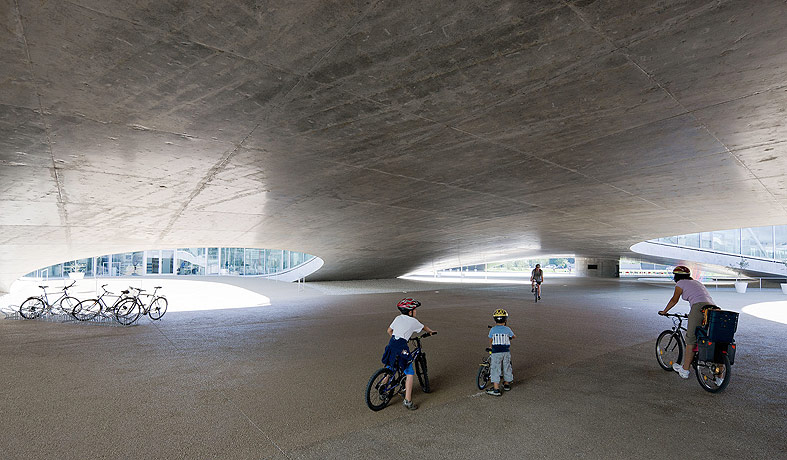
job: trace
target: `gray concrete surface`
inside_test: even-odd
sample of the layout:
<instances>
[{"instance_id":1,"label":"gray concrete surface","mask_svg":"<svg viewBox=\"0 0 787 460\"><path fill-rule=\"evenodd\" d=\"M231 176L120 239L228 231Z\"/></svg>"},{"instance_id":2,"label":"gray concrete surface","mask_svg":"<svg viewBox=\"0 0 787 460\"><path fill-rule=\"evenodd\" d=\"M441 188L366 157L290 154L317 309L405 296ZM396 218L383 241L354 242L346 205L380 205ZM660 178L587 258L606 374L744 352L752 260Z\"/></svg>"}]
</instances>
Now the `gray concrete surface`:
<instances>
[{"instance_id":1,"label":"gray concrete surface","mask_svg":"<svg viewBox=\"0 0 787 460\"><path fill-rule=\"evenodd\" d=\"M176 247L232 246L291 249L318 255L326 264L313 280L391 278L434 264L451 266L541 254L565 253L616 258L633 244L649 238L694 232L787 223L787 147L784 108L787 103L787 15L784 0L592 0L308 1L254 1L0 0L0 291L28 271L77 258L136 250Z\"/></svg>"},{"instance_id":2,"label":"gray concrete surface","mask_svg":"<svg viewBox=\"0 0 787 460\"><path fill-rule=\"evenodd\" d=\"M0 320L0 450L3 459L168 458L265 459L381 458L426 457L439 458L672 458L703 457L739 459L785 458L787 411L786 325L741 314L737 337L739 349L730 387L715 396L702 391L693 376L687 381L659 368L654 357L654 340L670 321L655 315L670 297L671 286L612 280L565 279L545 284L542 303L533 304L527 286L435 285L402 281L360 283L355 294L349 282L334 287L330 295L281 290L270 293L271 307L167 314L162 322L123 329ZM415 391L416 412L405 411L398 401L376 414L364 406L363 392L367 379L377 367L387 336L384 331L396 312L394 305L406 293L424 302L418 318L440 333L424 341L434 392L428 395ZM515 379L513 390L496 399L482 394L473 386L477 365L482 356L491 312L500 306L510 310L511 326L519 336L512 348ZM785 296L772 290L738 295L729 288L711 291L717 303L735 311L753 302L783 300ZM693 445L682 444L687 433L693 433Z\"/></svg>"}]
</instances>

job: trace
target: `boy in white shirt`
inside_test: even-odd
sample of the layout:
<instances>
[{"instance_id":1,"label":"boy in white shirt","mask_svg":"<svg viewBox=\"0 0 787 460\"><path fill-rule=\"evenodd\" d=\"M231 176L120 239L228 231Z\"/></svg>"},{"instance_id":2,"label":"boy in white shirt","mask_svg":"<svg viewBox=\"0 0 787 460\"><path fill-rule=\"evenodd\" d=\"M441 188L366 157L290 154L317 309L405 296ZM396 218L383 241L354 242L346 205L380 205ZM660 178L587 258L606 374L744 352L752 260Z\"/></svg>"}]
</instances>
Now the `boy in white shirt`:
<instances>
[{"instance_id":1,"label":"boy in white shirt","mask_svg":"<svg viewBox=\"0 0 787 460\"><path fill-rule=\"evenodd\" d=\"M416 308L420 306L420 302L411 298L405 298L399 302L397 306L401 314L395 318L386 331L391 337L383 355L382 363L395 370L397 366L401 368L407 366L404 371L406 376L404 406L411 411L417 409L417 405L412 403L412 391L414 376L414 371L409 352L408 341L413 333L424 331L433 335L437 332L419 322L416 318Z\"/></svg>"}]
</instances>

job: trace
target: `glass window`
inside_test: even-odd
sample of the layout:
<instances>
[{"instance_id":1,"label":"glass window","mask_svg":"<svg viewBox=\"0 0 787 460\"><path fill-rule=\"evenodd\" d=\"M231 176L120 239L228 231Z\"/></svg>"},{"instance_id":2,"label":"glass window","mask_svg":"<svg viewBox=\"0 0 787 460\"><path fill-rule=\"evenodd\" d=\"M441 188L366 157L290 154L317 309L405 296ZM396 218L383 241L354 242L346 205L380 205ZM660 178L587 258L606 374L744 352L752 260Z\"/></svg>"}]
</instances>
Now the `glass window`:
<instances>
[{"instance_id":1,"label":"glass window","mask_svg":"<svg viewBox=\"0 0 787 460\"><path fill-rule=\"evenodd\" d=\"M710 232L702 232L700 235L700 247L703 249L712 249L712 233Z\"/></svg>"},{"instance_id":2,"label":"glass window","mask_svg":"<svg viewBox=\"0 0 787 460\"><path fill-rule=\"evenodd\" d=\"M112 254L112 268L111 270L112 276L131 276L137 274L136 270L141 268L142 259L141 255L138 258L138 264L135 264L136 259L135 254L142 254L140 253L127 253Z\"/></svg>"},{"instance_id":3,"label":"glass window","mask_svg":"<svg viewBox=\"0 0 787 460\"><path fill-rule=\"evenodd\" d=\"M245 275L261 275L265 273L264 258L264 250L247 248L245 251Z\"/></svg>"},{"instance_id":4,"label":"glass window","mask_svg":"<svg viewBox=\"0 0 787 460\"><path fill-rule=\"evenodd\" d=\"M787 225L783 225L774 227L775 243L775 254L774 258L779 261L787 261Z\"/></svg>"},{"instance_id":5,"label":"glass window","mask_svg":"<svg viewBox=\"0 0 787 460\"><path fill-rule=\"evenodd\" d=\"M713 250L735 254L740 254L740 229L731 229L733 230L716 231L712 232L713 236Z\"/></svg>"},{"instance_id":6,"label":"glass window","mask_svg":"<svg viewBox=\"0 0 787 460\"><path fill-rule=\"evenodd\" d=\"M174 256L174 250L161 250L161 259L160 263L161 269L161 274L173 274Z\"/></svg>"},{"instance_id":7,"label":"glass window","mask_svg":"<svg viewBox=\"0 0 787 460\"><path fill-rule=\"evenodd\" d=\"M244 252L244 248L221 248L221 275L238 275L243 274Z\"/></svg>"},{"instance_id":8,"label":"glass window","mask_svg":"<svg viewBox=\"0 0 787 460\"><path fill-rule=\"evenodd\" d=\"M211 275L215 275L219 274L219 248L208 248L207 263L207 274Z\"/></svg>"},{"instance_id":9,"label":"glass window","mask_svg":"<svg viewBox=\"0 0 787 460\"><path fill-rule=\"evenodd\" d=\"M766 227L746 228L741 229L741 241L742 249L741 254L747 256L766 258L773 258L773 226Z\"/></svg>"},{"instance_id":10,"label":"glass window","mask_svg":"<svg viewBox=\"0 0 787 460\"><path fill-rule=\"evenodd\" d=\"M96 276L110 276L110 257L111 256L107 255L96 257L96 267L95 265Z\"/></svg>"},{"instance_id":11,"label":"glass window","mask_svg":"<svg viewBox=\"0 0 787 460\"><path fill-rule=\"evenodd\" d=\"M156 250L151 251L146 251L146 274L159 274L160 270L160 251Z\"/></svg>"},{"instance_id":12,"label":"glass window","mask_svg":"<svg viewBox=\"0 0 787 460\"><path fill-rule=\"evenodd\" d=\"M206 248L179 248L177 251L177 259L178 263L177 274L182 275L202 275L206 274L207 262Z\"/></svg>"},{"instance_id":13,"label":"glass window","mask_svg":"<svg viewBox=\"0 0 787 460\"><path fill-rule=\"evenodd\" d=\"M698 248L699 246L699 234L697 233L682 235L677 236L677 244L683 246Z\"/></svg>"},{"instance_id":14,"label":"glass window","mask_svg":"<svg viewBox=\"0 0 787 460\"><path fill-rule=\"evenodd\" d=\"M49 277L57 278L62 277L64 276L63 271L63 264L58 264L50 266Z\"/></svg>"},{"instance_id":15,"label":"glass window","mask_svg":"<svg viewBox=\"0 0 787 460\"><path fill-rule=\"evenodd\" d=\"M281 271L283 255L283 250L266 250L266 259L267 273L275 273Z\"/></svg>"}]
</instances>

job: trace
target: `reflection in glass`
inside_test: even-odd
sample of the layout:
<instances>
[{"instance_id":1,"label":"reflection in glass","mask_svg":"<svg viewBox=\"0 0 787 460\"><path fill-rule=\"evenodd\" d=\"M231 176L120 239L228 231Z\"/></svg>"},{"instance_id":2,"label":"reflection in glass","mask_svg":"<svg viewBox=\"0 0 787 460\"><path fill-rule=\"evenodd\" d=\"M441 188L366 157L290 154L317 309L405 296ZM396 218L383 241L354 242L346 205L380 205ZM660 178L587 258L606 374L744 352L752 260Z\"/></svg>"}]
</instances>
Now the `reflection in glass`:
<instances>
[{"instance_id":1,"label":"reflection in glass","mask_svg":"<svg viewBox=\"0 0 787 460\"><path fill-rule=\"evenodd\" d=\"M703 249L712 249L712 233L710 232L702 232L700 235L700 247Z\"/></svg>"},{"instance_id":2,"label":"reflection in glass","mask_svg":"<svg viewBox=\"0 0 787 460\"><path fill-rule=\"evenodd\" d=\"M219 265L219 248L208 248L207 267L207 275L218 275L220 266Z\"/></svg>"},{"instance_id":3,"label":"reflection in glass","mask_svg":"<svg viewBox=\"0 0 787 460\"><path fill-rule=\"evenodd\" d=\"M740 254L740 229L731 229L733 230L713 231L713 250L735 254Z\"/></svg>"},{"instance_id":4,"label":"reflection in glass","mask_svg":"<svg viewBox=\"0 0 787 460\"><path fill-rule=\"evenodd\" d=\"M161 250L161 274L172 274L173 270L174 260L173 261L174 254L174 250Z\"/></svg>"},{"instance_id":5,"label":"reflection in glass","mask_svg":"<svg viewBox=\"0 0 787 460\"><path fill-rule=\"evenodd\" d=\"M178 262L177 275L204 275L206 270L207 265L206 248L177 248L176 258Z\"/></svg>"},{"instance_id":6,"label":"reflection in glass","mask_svg":"<svg viewBox=\"0 0 787 460\"><path fill-rule=\"evenodd\" d=\"M768 227L746 228L741 229L741 233L742 255L754 257L769 258L773 258L773 226Z\"/></svg>"},{"instance_id":7,"label":"reflection in glass","mask_svg":"<svg viewBox=\"0 0 787 460\"><path fill-rule=\"evenodd\" d=\"M787 225L774 226L775 246L775 254L774 259L781 261L787 261Z\"/></svg>"},{"instance_id":8,"label":"reflection in glass","mask_svg":"<svg viewBox=\"0 0 787 460\"><path fill-rule=\"evenodd\" d=\"M83 271L86 276L106 277L115 276L133 276L166 274L191 275L232 275L263 276L273 274L296 267L311 260L315 257L305 253L278 249L232 248L200 247L141 251L99 256L56 264L28 273L25 277L59 278L67 277L73 266L78 271Z\"/></svg>"},{"instance_id":9,"label":"reflection in glass","mask_svg":"<svg viewBox=\"0 0 787 460\"><path fill-rule=\"evenodd\" d=\"M146 274L159 274L160 270L160 251L156 250L146 251L145 253L147 261L146 266Z\"/></svg>"}]
</instances>

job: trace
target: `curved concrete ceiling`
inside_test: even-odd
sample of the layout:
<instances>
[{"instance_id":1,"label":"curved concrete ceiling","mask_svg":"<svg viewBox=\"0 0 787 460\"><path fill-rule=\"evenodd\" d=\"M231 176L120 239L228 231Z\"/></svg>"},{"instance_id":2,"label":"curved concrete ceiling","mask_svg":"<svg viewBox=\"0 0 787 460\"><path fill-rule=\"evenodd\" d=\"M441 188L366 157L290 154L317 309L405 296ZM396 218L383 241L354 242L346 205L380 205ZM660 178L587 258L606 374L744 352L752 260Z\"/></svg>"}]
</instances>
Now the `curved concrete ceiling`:
<instances>
[{"instance_id":1,"label":"curved concrete ceiling","mask_svg":"<svg viewBox=\"0 0 787 460\"><path fill-rule=\"evenodd\" d=\"M391 277L435 263L453 264L555 252L599 256L619 254L636 242L654 237L726 228L787 223L787 125L787 13L784 1L470 1L412 2L358 1L292 2L220 1L0 0L0 200L0 288L26 271L72 258L146 248L207 245L282 248L303 251L325 259L321 279Z\"/></svg>"}]
</instances>

